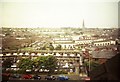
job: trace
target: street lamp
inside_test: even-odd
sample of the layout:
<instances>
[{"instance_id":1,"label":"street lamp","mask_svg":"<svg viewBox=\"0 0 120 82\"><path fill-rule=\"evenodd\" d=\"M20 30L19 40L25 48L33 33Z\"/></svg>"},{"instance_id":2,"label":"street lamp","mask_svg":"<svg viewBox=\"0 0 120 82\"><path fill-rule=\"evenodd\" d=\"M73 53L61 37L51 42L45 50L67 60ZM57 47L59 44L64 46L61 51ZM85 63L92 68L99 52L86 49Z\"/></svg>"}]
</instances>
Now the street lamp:
<instances>
[{"instance_id":1,"label":"street lamp","mask_svg":"<svg viewBox=\"0 0 120 82\"><path fill-rule=\"evenodd\" d=\"M90 73L90 65L91 67L90 62L90 53L89 55L89 70L88 70ZM89 74L89 73L88 72L88 74Z\"/></svg>"},{"instance_id":2,"label":"street lamp","mask_svg":"<svg viewBox=\"0 0 120 82\"><path fill-rule=\"evenodd\" d=\"M88 55L89 53L89 67L88 72L90 72L91 68L91 62L90 53L93 51L89 51ZM89 73L88 74L89 76Z\"/></svg>"}]
</instances>

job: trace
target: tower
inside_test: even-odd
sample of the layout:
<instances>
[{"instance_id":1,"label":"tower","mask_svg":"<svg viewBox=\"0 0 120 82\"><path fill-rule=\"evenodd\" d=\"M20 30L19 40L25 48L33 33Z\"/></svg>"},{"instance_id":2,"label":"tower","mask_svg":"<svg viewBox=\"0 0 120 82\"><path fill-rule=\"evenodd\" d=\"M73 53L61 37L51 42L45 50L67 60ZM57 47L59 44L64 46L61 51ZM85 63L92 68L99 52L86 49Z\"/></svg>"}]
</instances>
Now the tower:
<instances>
[{"instance_id":1,"label":"tower","mask_svg":"<svg viewBox=\"0 0 120 82\"><path fill-rule=\"evenodd\" d=\"M82 28L85 28L84 20L83 18Z\"/></svg>"}]
</instances>

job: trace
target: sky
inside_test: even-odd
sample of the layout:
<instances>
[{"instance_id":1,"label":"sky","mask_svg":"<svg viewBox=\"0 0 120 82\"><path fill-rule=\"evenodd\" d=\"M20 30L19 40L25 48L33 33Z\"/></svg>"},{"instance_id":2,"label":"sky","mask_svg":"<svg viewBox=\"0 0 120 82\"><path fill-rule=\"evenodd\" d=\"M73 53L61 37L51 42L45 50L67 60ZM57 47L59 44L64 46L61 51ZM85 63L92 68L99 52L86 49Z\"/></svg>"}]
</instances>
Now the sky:
<instances>
[{"instance_id":1,"label":"sky","mask_svg":"<svg viewBox=\"0 0 120 82\"><path fill-rule=\"evenodd\" d=\"M108 0L104 1L100 0L101 1L95 0L56 0L18 0L19 1L13 0L1 0L0 5L1 10L1 14L0 14L2 18L1 23L2 27L82 27L82 23L84 19L85 27L107 27L118 27L118 1L120 0Z\"/></svg>"}]
</instances>

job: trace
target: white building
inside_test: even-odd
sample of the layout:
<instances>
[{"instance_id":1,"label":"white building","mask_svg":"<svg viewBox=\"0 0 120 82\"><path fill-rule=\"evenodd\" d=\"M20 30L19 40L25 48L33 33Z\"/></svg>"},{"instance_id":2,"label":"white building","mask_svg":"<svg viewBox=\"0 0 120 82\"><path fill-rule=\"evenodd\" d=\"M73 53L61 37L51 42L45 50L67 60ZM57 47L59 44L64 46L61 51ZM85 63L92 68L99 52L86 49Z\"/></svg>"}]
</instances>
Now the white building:
<instances>
[{"instance_id":1,"label":"white building","mask_svg":"<svg viewBox=\"0 0 120 82\"><path fill-rule=\"evenodd\" d=\"M103 41L99 41L93 42L93 45L96 46L102 46L115 45L116 43L116 41L112 40L107 40Z\"/></svg>"},{"instance_id":2,"label":"white building","mask_svg":"<svg viewBox=\"0 0 120 82\"><path fill-rule=\"evenodd\" d=\"M75 44L89 44L93 42L94 41L90 39L88 40L77 40L76 39Z\"/></svg>"},{"instance_id":3,"label":"white building","mask_svg":"<svg viewBox=\"0 0 120 82\"><path fill-rule=\"evenodd\" d=\"M62 49L74 49L75 44L71 37L63 37L59 38L54 38L53 41L53 45L55 49L58 45L61 45Z\"/></svg>"}]
</instances>

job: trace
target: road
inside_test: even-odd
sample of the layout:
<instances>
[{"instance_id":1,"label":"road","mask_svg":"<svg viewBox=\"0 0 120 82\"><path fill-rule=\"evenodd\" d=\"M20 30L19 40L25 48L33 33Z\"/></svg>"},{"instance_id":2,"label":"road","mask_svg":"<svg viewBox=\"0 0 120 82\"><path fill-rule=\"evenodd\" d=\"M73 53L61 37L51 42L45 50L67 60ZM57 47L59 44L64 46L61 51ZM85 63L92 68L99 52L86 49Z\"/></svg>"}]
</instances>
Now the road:
<instances>
[{"instance_id":1,"label":"road","mask_svg":"<svg viewBox=\"0 0 120 82\"><path fill-rule=\"evenodd\" d=\"M51 80L47 81L49 80L11 80L7 82L62 82L64 81L60 81L54 80L56 81ZM86 81L78 80L68 80L66 81L64 82L84 82Z\"/></svg>"},{"instance_id":2,"label":"road","mask_svg":"<svg viewBox=\"0 0 120 82\"><path fill-rule=\"evenodd\" d=\"M41 76L41 80L28 79L20 79L22 78L18 79L14 79L10 78L11 79L7 82L40 82L40 81L44 82L48 82L47 80L44 79L46 75L39 75ZM65 82L71 82L69 81L74 82L72 81L77 82L85 82L80 80L82 79L78 76L80 75L67 75L70 79L67 81ZM51 81L49 79L49 82L50 82L53 82L53 80ZM55 81L58 82L56 81L60 82L58 80L54 80ZM58 75L55 75L56 78Z\"/></svg>"}]
</instances>

